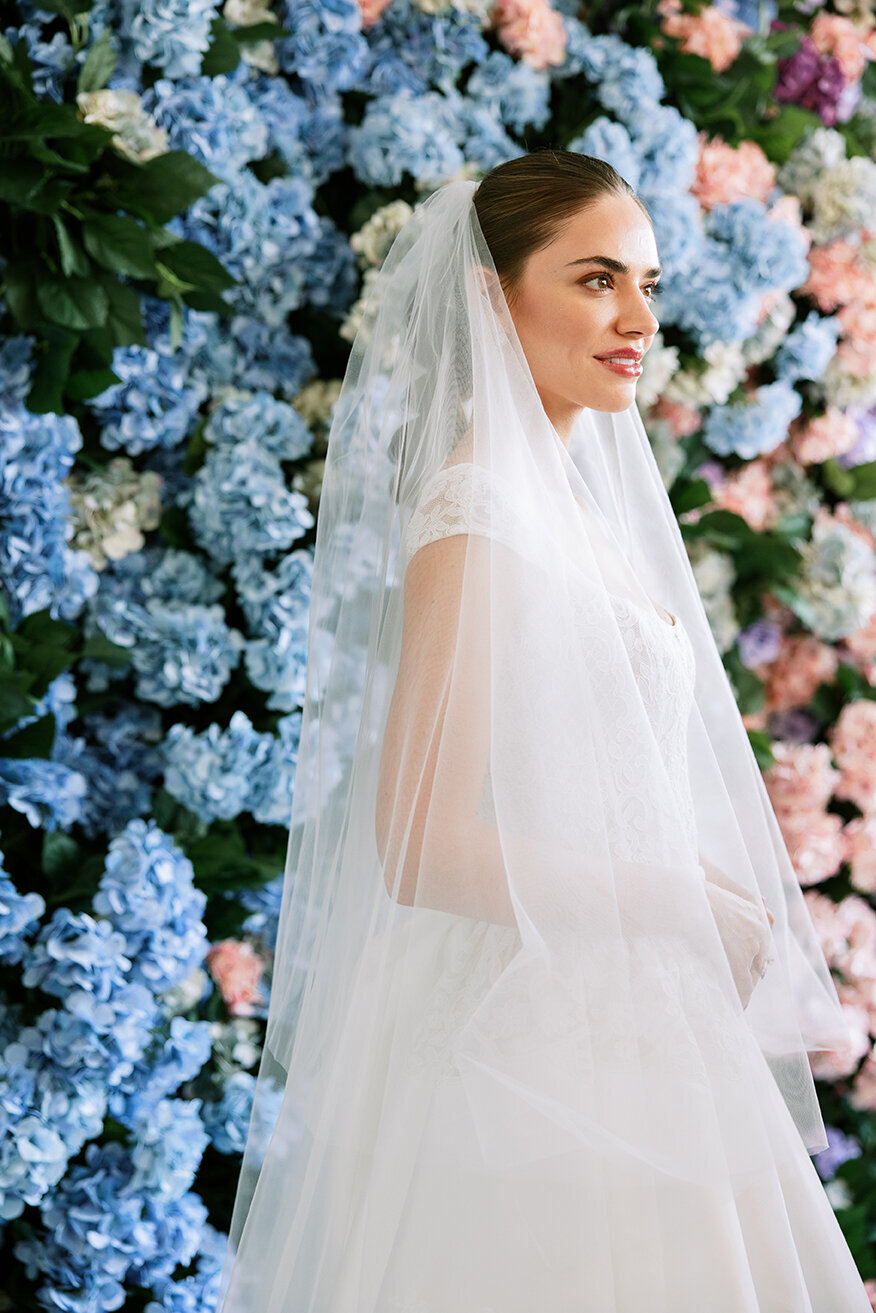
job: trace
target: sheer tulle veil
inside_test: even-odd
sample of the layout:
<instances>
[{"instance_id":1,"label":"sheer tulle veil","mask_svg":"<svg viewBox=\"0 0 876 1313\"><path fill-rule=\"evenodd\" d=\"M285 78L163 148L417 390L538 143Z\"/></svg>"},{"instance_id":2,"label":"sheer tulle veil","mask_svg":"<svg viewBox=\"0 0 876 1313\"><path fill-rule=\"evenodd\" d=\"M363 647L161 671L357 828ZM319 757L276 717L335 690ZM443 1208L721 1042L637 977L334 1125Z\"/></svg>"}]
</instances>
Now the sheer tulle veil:
<instances>
[{"instance_id":1,"label":"sheer tulle veil","mask_svg":"<svg viewBox=\"0 0 876 1313\"><path fill-rule=\"evenodd\" d=\"M316 534L303 717L267 1031L222 1282L221 1313L375 1309L399 1205L413 1170L473 1170L560 1181L584 1161L593 1178L617 1181L634 1168L697 1187L756 1178L768 1134L732 1077L751 1045L760 1050L810 1154L827 1144L806 1051L837 1047L849 1031L701 601L679 527L635 403L623 412L581 411L567 447L545 415L472 203L477 183L454 180L421 201L394 241L372 289L333 413ZM689 785L681 788L660 717L680 710L651 704L649 663L673 659L665 645L684 643L693 689L681 739ZM460 1014L432 990L427 1033L417 1000L426 969L445 979L429 954L437 926L467 938L471 1004ZM355 1303L329 1300L330 1254L350 1248L350 1211L366 1182L370 1200ZM423 555L447 550L447 588L422 605ZM451 468L456 501L431 496ZM435 1105L452 1075L460 1097ZM655 599L684 629L679 634L655 610ZM417 547L424 524L436 540Z\"/></svg>"}]
</instances>

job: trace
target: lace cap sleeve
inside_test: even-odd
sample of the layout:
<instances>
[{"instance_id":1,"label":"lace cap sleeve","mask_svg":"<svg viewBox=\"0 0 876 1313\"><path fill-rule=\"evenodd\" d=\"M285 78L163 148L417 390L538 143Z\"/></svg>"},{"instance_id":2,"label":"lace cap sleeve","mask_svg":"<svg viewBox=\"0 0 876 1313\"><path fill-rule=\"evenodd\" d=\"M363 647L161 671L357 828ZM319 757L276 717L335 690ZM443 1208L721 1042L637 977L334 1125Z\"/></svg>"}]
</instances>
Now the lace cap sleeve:
<instances>
[{"instance_id":1,"label":"lace cap sleeve","mask_svg":"<svg viewBox=\"0 0 876 1313\"><path fill-rule=\"evenodd\" d=\"M455 534L476 533L499 540L513 547L515 543L515 523L510 498L498 490L494 477L483 467L469 461L440 468L429 481L420 500L412 513L404 534L405 563L426 543Z\"/></svg>"}]
</instances>

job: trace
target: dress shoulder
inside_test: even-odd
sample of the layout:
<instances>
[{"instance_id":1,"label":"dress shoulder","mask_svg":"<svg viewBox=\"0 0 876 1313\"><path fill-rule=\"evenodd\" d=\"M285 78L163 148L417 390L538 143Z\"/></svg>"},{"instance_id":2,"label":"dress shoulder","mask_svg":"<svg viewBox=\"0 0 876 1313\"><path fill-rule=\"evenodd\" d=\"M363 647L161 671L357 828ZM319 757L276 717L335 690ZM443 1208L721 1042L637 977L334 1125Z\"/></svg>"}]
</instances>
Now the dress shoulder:
<instances>
[{"instance_id":1,"label":"dress shoulder","mask_svg":"<svg viewBox=\"0 0 876 1313\"><path fill-rule=\"evenodd\" d=\"M511 498L506 490L500 488L495 476L483 466L466 461L442 467L429 479L407 525L403 537L406 563L419 548L434 540L456 534L475 533L502 541L513 547L515 540L515 516Z\"/></svg>"}]
</instances>

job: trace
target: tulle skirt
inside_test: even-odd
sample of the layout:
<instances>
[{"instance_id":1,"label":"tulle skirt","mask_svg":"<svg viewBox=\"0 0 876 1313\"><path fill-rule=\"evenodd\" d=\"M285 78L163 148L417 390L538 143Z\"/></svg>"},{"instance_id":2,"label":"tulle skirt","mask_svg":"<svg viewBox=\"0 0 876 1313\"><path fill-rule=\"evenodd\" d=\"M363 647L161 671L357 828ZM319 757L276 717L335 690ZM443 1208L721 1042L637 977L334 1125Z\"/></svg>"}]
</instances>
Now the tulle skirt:
<instances>
[{"instance_id":1,"label":"tulle skirt","mask_svg":"<svg viewBox=\"0 0 876 1313\"><path fill-rule=\"evenodd\" d=\"M582 1135L579 1122L559 1129L553 1154L543 1127L563 1120L557 1109L522 1104L515 1089L504 1102L494 1074L479 1071L471 1036L466 1053L466 1023L520 951L517 929L414 908L388 959L385 944L369 944L355 1000L345 1022L331 1088L317 1113L284 1100L243 1238L237 1280L221 1313L503 1313L871 1313L870 1301L820 1179L756 1041L744 1025L729 1032L722 1023L723 996L691 962L668 954L658 938L641 937L631 948L630 968L642 987L642 1015L636 1036L617 1036L618 1053L636 1046L644 1088L618 1094L616 1119L602 1137ZM532 1050L533 1084L552 1090L546 1069L559 1049L547 1034ZM298 1141L300 1176L282 1163L278 1146ZM630 1151L633 1141L654 1146L649 1158ZM387 1018L383 1031L374 1032L373 1017Z\"/></svg>"}]
</instances>

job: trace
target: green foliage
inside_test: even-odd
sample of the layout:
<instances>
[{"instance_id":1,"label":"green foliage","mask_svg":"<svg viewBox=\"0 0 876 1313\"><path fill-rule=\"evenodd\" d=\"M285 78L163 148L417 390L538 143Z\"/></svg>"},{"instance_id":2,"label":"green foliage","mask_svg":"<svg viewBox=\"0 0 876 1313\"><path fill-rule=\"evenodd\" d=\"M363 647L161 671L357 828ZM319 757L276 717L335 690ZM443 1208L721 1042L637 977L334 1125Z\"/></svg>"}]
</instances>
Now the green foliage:
<instances>
[{"instance_id":1,"label":"green foliage","mask_svg":"<svg viewBox=\"0 0 876 1313\"><path fill-rule=\"evenodd\" d=\"M220 313L229 311L221 293L236 282L212 253L195 243L180 240L162 227L221 180L185 151L172 150L142 161L128 158L110 130L95 123L88 124L76 104L39 100L35 94L25 42L13 46L0 36L0 95L4 112L0 124L0 255L5 263L0 288L16 330L36 338L34 381L25 403L31 412L64 412L74 403L93 397L118 380L112 369L113 352L118 345L145 344L140 299L144 292L169 301L179 314L183 303ZM107 37L93 44L77 73L75 95L101 90L113 70L115 57ZM52 6L75 23L76 3Z\"/></svg>"}]
</instances>

